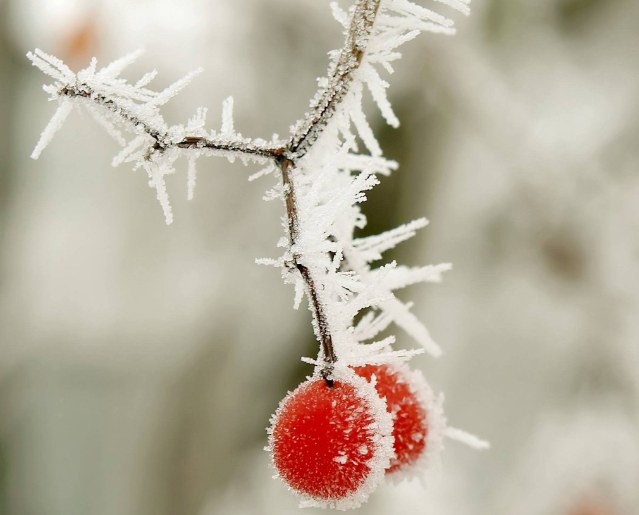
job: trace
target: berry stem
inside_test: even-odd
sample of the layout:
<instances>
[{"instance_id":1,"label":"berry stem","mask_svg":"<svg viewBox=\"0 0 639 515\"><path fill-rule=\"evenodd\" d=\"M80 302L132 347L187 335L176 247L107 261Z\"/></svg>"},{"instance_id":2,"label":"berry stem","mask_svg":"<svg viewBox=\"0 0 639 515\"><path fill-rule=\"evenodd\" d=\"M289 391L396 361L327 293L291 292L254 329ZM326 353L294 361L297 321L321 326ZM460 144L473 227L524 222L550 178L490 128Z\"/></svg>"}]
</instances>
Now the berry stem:
<instances>
[{"instance_id":1,"label":"berry stem","mask_svg":"<svg viewBox=\"0 0 639 515\"><path fill-rule=\"evenodd\" d=\"M292 262L290 266L297 270L305 283L317 336L322 347L324 363L321 373L329 386L333 385L332 375L333 365L337 360L327 318L322 304L319 298L319 294L311 272L307 266L300 262L300 255L295 252L295 245L299 236L299 214L297 209L295 188L292 175L295 165L293 160L282 157L277 159L281 172L284 191L288 225L289 243L292 253Z\"/></svg>"}]
</instances>

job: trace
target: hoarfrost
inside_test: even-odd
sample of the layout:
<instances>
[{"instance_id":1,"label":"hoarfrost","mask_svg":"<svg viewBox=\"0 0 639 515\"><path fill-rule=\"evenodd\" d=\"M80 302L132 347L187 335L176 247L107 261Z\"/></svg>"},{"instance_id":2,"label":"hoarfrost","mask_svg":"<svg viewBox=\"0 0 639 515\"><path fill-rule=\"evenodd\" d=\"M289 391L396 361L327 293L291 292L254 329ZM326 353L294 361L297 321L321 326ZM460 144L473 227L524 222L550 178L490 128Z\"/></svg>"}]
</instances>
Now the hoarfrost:
<instances>
[{"instance_id":1,"label":"hoarfrost","mask_svg":"<svg viewBox=\"0 0 639 515\"><path fill-rule=\"evenodd\" d=\"M98 123L124 148L111 162L115 166L127 162L134 162L134 169L144 168L149 178L149 185L155 189L168 224L172 221L172 213L163 176L174 171L174 162L183 155L188 156L188 197L192 199L196 179L195 160L199 155L212 155L225 157L231 160L239 156L246 162L264 163L271 154L271 144L264 141L252 140L234 132L232 114L233 102L231 97L223 102L223 121L220 134L205 131L206 110L199 107L194 117L189 120L186 126L180 125L169 126L158 109L185 88L202 70L195 70L158 93L146 88L156 75L156 71L149 72L132 85L118 76L144 53L140 50L128 54L97 71L97 59L92 59L88 67L75 74L59 59L36 49L33 53L29 52L27 56L35 66L54 79L54 83L44 87L51 99L59 103L58 108L43 132L30 157L37 159L61 127L74 106L85 108ZM128 143L122 131L132 134L132 138Z\"/></svg>"},{"instance_id":2,"label":"hoarfrost","mask_svg":"<svg viewBox=\"0 0 639 515\"><path fill-rule=\"evenodd\" d=\"M358 237L355 232L366 227L366 218L360 209L367 192L398 167L396 162L386 159L362 108L364 89L368 90L387 123L395 128L400 124L387 96L388 83L379 72L393 73L393 63L401 57L397 49L423 31L454 34L453 20L409 0L358 1L348 13L332 2L333 17L347 29L344 49L331 52L328 76L318 79L318 92L311 102L311 112L291 127L290 139L281 142L276 134L270 142L242 137L234 128L232 96L222 103L222 122L219 132L205 130L206 110L200 107L186 125L168 126L158 108L178 93L201 71L196 70L159 93L146 88L157 75L154 69L132 85L118 75L142 54L134 51L98 71L96 59L75 75L63 62L37 49L27 55L33 64L55 80L44 90L60 104L31 155L36 159L58 131L75 104L86 107L111 136L125 148L112 160L114 166L127 162L145 170L169 224L173 218L164 176L174 172L174 162L184 155L188 161L188 198L192 199L196 182L196 158L203 156L218 156L266 165L248 178L253 180L280 170L284 178L284 160L292 164L287 176L266 192L264 200L279 199L286 203L288 218L282 219L286 237L279 242L285 248L280 258L255 261L280 268L284 281L295 286L294 308L299 307L305 295L315 316L313 326L319 342L328 330L338 362L332 363L334 377L347 377L351 366L373 363L403 362L424 351L438 357L442 352L425 326L411 311L412 304L399 300L392 292L416 283L438 283L450 264L411 267L394 264L372 267L385 252L413 236L429 222L422 218L374 236ZM367 344L392 323L400 327L423 347L417 350L393 350L394 336ZM427 400L437 425L432 432L430 446L439 449L445 421L441 412L441 401L430 394ZM483 442L459 430L449 429L446 435L480 448ZM463 13L469 13L467 0L436 0ZM321 349L317 359L304 359L322 368L325 357ZM353 320L361 311L366 311L357 324ZM122 131L133 135L127 143ZM369 8L368 17L356 18ZM317 316L318 308L324 315L320 322ZM358 149L358 137L366 149ZM375 20L368 27L364 19Z\"/></svg>"},{"instance_id":3,"label":"hoarfrost","mask_svg":"<svg viewBox=\"0 0 639 515\"><path fill-rule=\"evenodd\" d=\"M39 140L31 155L32 159L37 159L45 148L50 143L54 136L61 128L67 117L73 108L73 103L67 100L62 100L56 111L43 131Z\"/></svg>"},{"instance_id":4,"label":"hoarfrost","mask_svg":"<svg viewBox=\"0 0 639 515\"><path fill-rule=\"evenodd\" d=\"M228 136L232 135L234 131L233 110L233 97L231 96L226 99L223 103L222 108L222 119L221 134Z\"/></svg>"}]
</instances>

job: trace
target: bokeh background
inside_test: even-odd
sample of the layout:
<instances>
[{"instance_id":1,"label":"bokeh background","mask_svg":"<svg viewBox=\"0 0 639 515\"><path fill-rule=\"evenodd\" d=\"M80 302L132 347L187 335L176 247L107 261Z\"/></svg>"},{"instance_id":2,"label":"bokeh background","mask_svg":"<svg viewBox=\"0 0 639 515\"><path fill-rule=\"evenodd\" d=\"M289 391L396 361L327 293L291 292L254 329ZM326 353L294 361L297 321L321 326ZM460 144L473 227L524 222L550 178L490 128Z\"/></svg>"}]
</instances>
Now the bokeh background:
<instances>
[{"instance_id":1,"label":"bokeh background","mask_svg":"<svg viewBox=\"0 0 639 515\"><path fill-rule=\"evenodd\" d=\"M28 156L54 109L40 89L45 77L24 58L36 45L81 69L94 54L103 64L139 46L148 49L129 78L158 67L157 86L165 86L200 65L206 72L165 108L170 122L184 122L200 104L208 107L211 121L219 118L221 99L235 95L237 129L249 136L283 135L306 108L327 63L326 51L341 46L342 34L323 0L0 0L0 513L11 515L225 515L298 513L297 500L272 475L264 450L268 418L286 392L312 371L298 358L316 354L307 310L292 311L293 293L274 269L254 265L255 257L276 257L282 205L260 200L272 178L248 183L249 169L220 160L201 160L195 200L187 203L185 172L168 178L176 221L168 228L144 174L109 166L117 145L91 120L73 114L37 163ZM382 487L360 511L364 514L503 515L636 515L639 511L639 34L637 0L474 0L471 18L457 16L459 32L455 38L426 34L405 46L389 94L403 126L389 130L372 107L370 120L388 156L400 162L400 170L373 191L365 208L373 233L425 215L432 224L389 257L414 265L450 261L455 267L440 285L418 286L405 293L446 352L441 359L415 358L436 390L445 392L448 421L492 441L492 450L480 453L448 441L439 479ZM404 334L398 333L400 345L412 345Z\"/></svg>"}]
</instances>

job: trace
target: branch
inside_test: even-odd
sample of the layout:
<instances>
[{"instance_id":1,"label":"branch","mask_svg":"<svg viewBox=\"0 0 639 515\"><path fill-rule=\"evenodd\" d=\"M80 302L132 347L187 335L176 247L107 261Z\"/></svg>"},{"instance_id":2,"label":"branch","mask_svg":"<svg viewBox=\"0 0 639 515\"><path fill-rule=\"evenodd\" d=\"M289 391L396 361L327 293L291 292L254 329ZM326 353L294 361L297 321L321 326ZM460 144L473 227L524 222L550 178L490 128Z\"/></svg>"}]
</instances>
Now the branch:
<instances>
[{"instance_id":1,"label":"branch","mask_svg":"<svg viewBox=\"0 0 639 515\"><path fill-rule=\"evenodd\" d=\"M172 147L190 150L207 150L227 152L267 158L275 158L283 153L284 148L265 145L261 145L251 139L235 139L227 137L211 138L200 136L186 136L177 142L172 141L166 129L155 126L147 120L143 120L121 105L115 100L93 90L90 85L81 82L74 85L65 85L58 90L58 94L63 97L84 99L105 108L123 121L132 125L134 129L142 131L155 140L147 155L149 159L151 152L163 152Z\"/></svg>"},{"instance_id":2,"label":"branch","mask_svg":"<svg viewBox=\"0 0 639 515\"><path fill-rule=\"evenodd\" d=\"M284 150L282 145L244 138L233 130L232 109L232 98L227 99L223 105L223 121L221 131L208 133L204 129L206 110L201 108L186 126L167 126L158 109L188 84L201 70L196 70L159 93L145 88L156 75L155 71L147 74L135 84L130 84L119 78L120 73L141 55L141 51L130 53L98 71L95 57L86 69L75 74L60 60L37 49L33 53L29 52L27 56L33 64L55 79L55 83L43 88L49 93L52 100L58 100L61 107L44 131L32 155L36 159L61 126L73 103L81 102L99 123L126 149L113 162L137 161L140 166L171 149L194 150L196 155L207 152L231 158L236 157L261 161L279 156ZM121 126L130 132L147 137L127 143L116 126Z\"/></svg>"},{"instance_id":3,"label":"branch","mask_svg":"<svg viewBox=\"0 0 639 515\"><path fill-rule=\"evenodd\" d=\"M302 157L315 142L346 96L353 78L353 74L359 67L365 54L381 0L358 0L355 6L350 25L346 35L346 41L329 73L330 78L327 87L317 92L311 113L307 113L304 119L297 123L298 128L287 145L287 151L297 158Z\"/></svg>"},{"instance_id":4,"label":"branch","mask_svg":"<svg viewBox=\"0 0 639 515\"><path fill-rule=\"evenodd\" d=\"M362 62L381 0L358 0L354 10L344 46L340 52L339 58L333 67L328 88L317 93L312 112L307 114L303 120L297 124L301 129L296 132L286 146L286 155L291 157L278 160L283 182L287 214L289 238L289 247L294 248L299 235L299 222L297 209L295 184L291 173L295 166L295 162L307 153L329 122L346 96L353 78L353 74L359 67ZM319 298L317 283L308 267L300 263L297 256L293 255L294 265L305 283L317 336L322 347L324 363L322 374L329 385L333 385L331 375L334 364L337 360L333 344L333 340L324 307Z\"/></svg>"}]
</instances>

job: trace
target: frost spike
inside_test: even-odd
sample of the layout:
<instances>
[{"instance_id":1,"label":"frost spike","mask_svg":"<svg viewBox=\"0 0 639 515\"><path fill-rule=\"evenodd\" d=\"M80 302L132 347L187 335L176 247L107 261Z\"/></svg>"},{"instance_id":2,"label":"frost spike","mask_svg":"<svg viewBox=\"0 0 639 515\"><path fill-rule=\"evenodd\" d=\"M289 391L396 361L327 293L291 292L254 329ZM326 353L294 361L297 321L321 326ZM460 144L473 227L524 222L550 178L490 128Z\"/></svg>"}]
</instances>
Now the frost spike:
<instances>
[{"instance_id":1,"label":"frost spike","mask_svg":"<svg viewBox=\"0 0 639 515\"><path fill-rule=\"evenodd\" d=\"M68 66L63 63L63 61L51 55L47 54L38 48L35 48L34 53L28 52L27 57L31 60L33 64L49 75L63 82L72 81L75 79L75 75Z\"/></svg>"},{"instance_id":2,"label":"frost spike","mask_svg":"<svg viewBox=\"0 0 639 515\"><path fill-rule=\"evenodd\" d=\"M118 77L120 73L144 54L145 50L140 48L123 56L112 62L97 73L98 78L104 79L108 78L113 79Z\"/></svg>"},{"instance_id":3,"label":"frost spike","mask_svg":"<svg viewBox=\"0 0 639 515\"><path fill-rule=\"evenodd\" d=\"M468 432L455 428L451 427L447 427L443 435L451 439L467 445L473 448L480 450L489 449L490 447L490 443Z\"/></svg>"},{"instance_id":4,"label":"frost spike","mask_svg":"<svg viewBox=\"0 0 639 515\"><path fill-rule=\"evenodd\" d=\"M470 15L470 9L468 5L470 2L470 0L434 0L447 5L457 10L466 15Z\"/></svg>"},{"instance_id":5,"label":"frost spike","mask_svg":"<svg viewBox=\"0 0 639 515\"><path fill-rule=\"evenodd\" d=\"M253 174L249 176L248 181L251 182L259 178L269 174L276 170L272 163L269 163L266 167Z\"/></svg>"},{"instance_id":6,"label":"frost spike","mask_svg":"<svg viewBox=\"0 0 639 515\"><path fill-rule=\"evenodd\" d=\"M112 162L112 166L115 167L124 162L137 150L147 141L147 136L141 135L130 141L126 147L113 158Z\"/></svg>"},{"instance_id":7,"label":"frost spike","mask_svg":"<svg viewBox=\"0 0 639 515\"><path fill-rule=\"evenodd\" d=\"M157 199L160 203L165 217L166 224L169 225L173 222L173 218L172 211L167 192L164 178L165 172L162 166L156 163L149 163L144 165L145 168L149 177L149 186L156 189Z\"/></svg>"},{"instance_id":8,"label":"frost spike","mask_svg":"<svg viewBox=\"0 0 639 515\"><path fill-rule=\"evenodd\" d=\"M221 133L224 135L231 135L234 133L233 110L234 101L232 96L230 96L226 99L225 99L222 105L222 120Z\"/></svg>"},{"instance_id":9,"label":"frost spike","mask_svg":"<svg viewBox=\"0 0 639 515\"><path fill-rule=\"evenodd\" d=\"M115 127L113 123L102 114L97 108L90 104L86 102L85 106L88 111L97 123L102 126L111 137L119 144L124 147L128 144L127 143L121 132Z\"/></svg>"},{"instance_id":10,"label":"frost spike","mask_svg":"<svg viewBox=\"0 0 639 515\"><path fill-rule=\"evenodd\" d=\"M341 9L337 2L330 2L330 6L332 14L336 21L337 21L347 30L349 23L349 19L347 13Z\"/></svg>"},{"instance_id":11,"label":"frost spike","mask_svg":"<svg viewBox=\"0 0 639 515\"><path fill-rule=\"evenodd\" d=\"M383 81L375 69L370 66L366 66L366 73L371 76L365 81L384 118L391 127L398 128L400 124L399 120L393 111L389 101L388 100L385 89L389 86L387 82Z\"/></svg>"},{"instance_id":12,"label":"frost spike","mask_svg":"<svg viewBox=\"0 0 639 515\"><path fill-rule=\"evenodd\" d=\"M55 134L59 131L67 117L73 108L73 102L62 99L56 111L43 131L39 140L30 157L37 160L42 152L50 142Z\"/></svg>"},{"instance_id":13,"label":"frost spike","mask_svg":"<svg viewBox=\"0 0 639 515\"><path fill-rule=\"evenodd\" d=\"M425 218L421 218L406 224L402 225L396 228L377 235L353 240L353 246L360 252L364 253L368 262L380 259L382 253L394 247L399 243L411 238L415 235L417 230L422 228L429 224Z\"/></svg>"},{"instance_id":14,"label":"frost spike","mask_svg":"<svg viewBox=\"0 0 639 515\"><path fill-rule=\"evenodd\" d=\"M399 12L410 14L424 21L437 23L445 27L452 27L454 23L453 21L428 9L427 9L408 0L392 0L391 7Z\"/></svg>"},{"instance_id":15,"label":"frost spike","mask_svg":"<svg viewBox=\"0 0 639 515\"><path fill-rule=\"evenodd\" d=\"M355 327L353 336L357 342L362 342L373 338L386 329L393 321L392 315L382 310L380 314L376 316L374 311L368 313L360 320L359 324Z\"/></svg>"},{"instance_id":16,"label":"frost spike","mask_svg":"<svg viewBox=\"0 0 639 515\"><path fill-rule=\"evenodd\" d=\"M191 82L193 78L203 72L203 68L198 68L185 76L168 87L156 96L149 104L159 106L164 104L177 94Z\"/></svg>"},{"instance_id":17,"label":"frost spike","mask_svg":"<svg viewBox=\"0 0 639 515\"><path fill-rule=\"evenodd\" d=\"M353 122L361 138L373 157L381 157L382 151L380 146L375 137L371 128L366 119L361 107L362 103L362 87L361 82L353 85L354 104L356 104L350 114Z\"/></svg>"},{"instance_id":18,"label":"frost spike","mask_svg":"<svg viewBox=\"0 0 639 515\"><path fill-rule=\"evenodd\" d=\"M434 357L439 357L442 353L441 348L433 340L428 330L406 306L402 302L395 298L380 303L380 308L387 312L392 318L394 322L423 346L426 351Z\"/></svg>"},{"instance_id":19,"label":"frost spike","mask_svg":"<svg viewBox=\"0 0 639 515\"><path fill-rule=\"evenodd\" d=\"M437 265L429 265L422 267L411 267L401 266L389 271L381 281L384 287L392 291L404 288L411 285L423 282L436 283L441 282L443 272L451 270L452 266L449 262Z\"/></svg>"},{"instance_id":20,"label":"frost spike","mask_svg":"<svg viewBox=\"0 0 639 515\"><path fill-rule=\"evenodd\" d=\"M157 69L156 71L155 69L150 72L149 72L142 76L142 78L136 83L134 87L138 89L147 86L157 75Z\"/></svg>"},{"instance_id":21,"label":"frost spike","mask_svg":"<svg viewBox=\"0 0 639 515\"><path fill-rule=\"evenodd\" d=\"M196 165L196 161L198 156L199 155L195 154L188 158L187 186L187 199L191 201L194 197L194 191L196 183L197 174Z\"/></svg>"}]
</instances>

